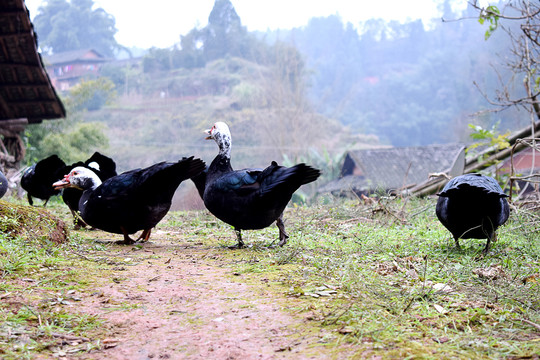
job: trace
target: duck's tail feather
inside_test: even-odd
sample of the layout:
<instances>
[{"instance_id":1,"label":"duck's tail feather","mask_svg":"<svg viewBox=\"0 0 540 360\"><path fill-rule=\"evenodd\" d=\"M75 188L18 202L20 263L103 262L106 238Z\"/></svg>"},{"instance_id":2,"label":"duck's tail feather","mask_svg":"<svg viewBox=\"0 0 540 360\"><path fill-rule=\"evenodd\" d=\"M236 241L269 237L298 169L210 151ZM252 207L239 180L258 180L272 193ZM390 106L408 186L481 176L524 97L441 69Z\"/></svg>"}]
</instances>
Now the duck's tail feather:
<instances>
[{"instance_id":1,"label":"duck's tail feather","mask_svg":"<svg viewBox=\"0 0 540 360\"><path fill-rule=\"evenodd\" d=\"M184 175L184 180L187 179L191 178L198 175L205 170L206 166L205 162L198 158L194 158L192 155L191 157L180 160L179 163L182 163L187 162L187 167L184 171L183 169L182 171Z\"/></svg>"},{"instance_id":2,"label":"duck's tail feather","mask_svg":"<svg viewBox=\"0 0 540 360\"><path fill-rule=\"evenodd\" d=\"M168 163L164 162L156 164L152 167L148 168L144 176L146 179L141 185L140 189L143 193L148 191L152 192L156 191L150 189L157 189L167 197L170 191L174 192L181 182L198 174L205 169L205 163L200 159L192 157L184 158L175 163Z\"/></svg>"},{"instance_id":3,"label":"duck's tail feather","mask_svg":"<svg viewBox=\"0 0 540 360\"><path fill-rule=\"evenodd\" d=\"M278 166L274 161L271 165L261 173L261 194L266 195L278 191L288 190L291 194L303 185L315 181L320 175L321 171L303 163L301 163L291 167Z\"/></svg>"}]
</instances>

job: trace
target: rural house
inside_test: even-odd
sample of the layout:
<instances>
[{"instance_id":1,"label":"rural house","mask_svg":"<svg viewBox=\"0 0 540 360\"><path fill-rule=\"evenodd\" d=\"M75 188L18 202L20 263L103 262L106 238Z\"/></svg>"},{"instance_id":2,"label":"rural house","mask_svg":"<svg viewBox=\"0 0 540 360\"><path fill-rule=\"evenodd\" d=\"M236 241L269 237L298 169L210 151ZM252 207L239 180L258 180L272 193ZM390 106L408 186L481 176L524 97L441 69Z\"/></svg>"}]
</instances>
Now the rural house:
<instances>
[{"instance_id":1,"label":"rural house","mask_svg":"<svg viewBox=\"0 0 540 360\"><path fill-rule=\"evenodd\" d=\"M76 84L84 78L94 78L98 76L102 65L109 60L96 51L91 49L77 50L58 53L45 57L45 61L47 70L50 75L53 86L60 91L66 91Z\"/></svg>"},{"instance_id":2,"label":"rural house","mask_svg":"<svg viewBox=\"0 0 540 360\"><path fill-rule=\"evenodd\" d=\"M45 119L55 119L65 117L65 109L54 88L44 67L38 48L33 26L30 20L28 11L23 0L1 0L0 5L0 169L6 172L10 169L17 169L25 154L25 146L21 136L27 124L38 123Z\"/></svg>"},{"instance_id":3,"label":"rural house","mask_svg":"<svg viewBox=\"0 0 540 360\"><path fill-rule=\"evenodd\" d=\"M346 154L339 179L333 181L318 189L319 193L329 193L346 196L354 193L358 196L384 192L385 194L404 191L427 181L431 173L446 173L452 177L462 174L465 162L465 146L461 144L446 144L415 147L389 148L383 148L351 151Z\"/></svg>"},{"instance_id":4,"label":"rural house","mask_svg":"<svg viewBox=\"0 0 540 360\"><path fill-rule=\"evenodd\" d=\"M525 193L529 193L538 189L538 183L540 180L540 158L540 150L533 148L528 148L514 154L512 158L507 159L497 166L496 171L498 175L512 175L512 167L513 169L513 176L521 177L528 181L518 180L517 183L519 189Z\"/></svg>"}]
</instances>

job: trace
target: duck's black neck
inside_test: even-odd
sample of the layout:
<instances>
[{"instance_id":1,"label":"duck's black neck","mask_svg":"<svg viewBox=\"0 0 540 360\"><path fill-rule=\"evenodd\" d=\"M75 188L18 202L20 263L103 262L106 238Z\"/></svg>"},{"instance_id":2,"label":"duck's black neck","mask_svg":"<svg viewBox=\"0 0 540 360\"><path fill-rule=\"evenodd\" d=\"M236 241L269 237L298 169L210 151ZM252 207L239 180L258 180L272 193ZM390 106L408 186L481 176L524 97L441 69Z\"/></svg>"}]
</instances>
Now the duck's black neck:
<instances>
[{"instance_id":1,"label":"duck's black neck","mask_svg":"<svg viewBox=\"0 0 540 360\"><path fill-rule=\"evenodd\" d=\"M214 174L224 173L225 172L229 172L233 170L230 162L230 158L222 154L218 154L214 159L210 165L208 171L208 176L210 176Z\"/></svg>"},{"instance_id":2,"label":"duck's black neck","mask_svg":"<svg viewBox=\"0 0 540 360\"><path fill-rule=\"evenodd\" d=\"M97 187L101 185L101 180L96 176L91 178L87 178L83 179L83 180L79 186L84 190L88 190L92 191L96 189Z\"/></svg>"}]
</instances>

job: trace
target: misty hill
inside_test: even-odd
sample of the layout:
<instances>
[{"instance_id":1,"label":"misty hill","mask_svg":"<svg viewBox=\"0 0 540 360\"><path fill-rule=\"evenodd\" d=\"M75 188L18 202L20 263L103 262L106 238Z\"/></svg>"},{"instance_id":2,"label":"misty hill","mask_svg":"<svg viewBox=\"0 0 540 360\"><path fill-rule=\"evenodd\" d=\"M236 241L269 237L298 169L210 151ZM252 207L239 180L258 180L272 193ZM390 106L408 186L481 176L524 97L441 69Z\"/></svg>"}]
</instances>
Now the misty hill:
<instances>
[{"instance_id":1,"label":"misty hill","mask_svg":"<svg viewBox=\"0 0 540 360\"><path fill-rule=\"evenodd\" d=\"M255 165L249 159L255 152L265 154L255 159L262 166L270 160L306 156L306 148L329 151L335 156L343 149L354 147L356 143L379 143L396 146L409 146L468 141L468 123L490 126L500 121L501 130L524 126L519 113L510 111L471 116L491 106L480 91L492 95L499 86L497 76L506 77L510 75L493 71L492 64L500 60L497 55L510 46L502 33L497 33L488 41L483 40L485 29L475 21L440 22L427 29L420 21L403 24L373 19L363 24L361 30L343 22L338 16L311 19L305 27L272 33L252 34L246 31L233 9L227 7L224 11L233 13L231 22L223 24L216 20L203 29L196 29L181 38L182 46L169 49L152 49L140 60L138 69L112 66L102 72L113 80L122 96L118 105L90 114L86 118L106 122L109 126L113 147L117 145L120 155L123 147L134 146L130 153L124 154L126 166L135 164L128 159L135 153L148 154L147 146L155 146L160 156L197 149L213 153L213 145L199 142L201 131L219 120L231 123L238 165ZM451 20L460 17L447 9L445 17ZM213 36L221 32L226 37L217 42ZM201 48L194 45L201 41L206 45Z\"/></svg>"},{"instance_id":2,"label":"misty hill","mask_svg":"<svg viewBox=\"0 0 540 360\"><path fill-rule=\"evenodd\" d=\"M265 35L275 39L289 41L297 47L305 59L310 78L309 98L314 105L317 112L336 119L358 132L377 135L382 142L396 146L410 146L463 141L468 141L467 124L474 123L489 127L499 122L502 129L515 129L526 125L528 120L516 111L478 115L473 114L494 107L483 97L483 91L493 100L496 90L500 89L499 76L506 82L513 75L500 65L505 63L511 45L503 31L496 32L487 42L484 36L486 29L475 20L479 14L471 10L464 14L454 14L447 8L445 19L467 18L467 20L436 22L427 30L420 20L404 24L373 19L363 24L360 32L350 23L345 24L338 16L311 19L305 27ZM522 91L523 86L518 82L508 82L513 91Z\"/></svg>"},{"instance_id":3,"label":"misty hill","mask_svg":"<svg viewBox=\"0 0 540 360\"><path fill-rule=\"evenodd\" d=\"M273 160L283 163L305 161L327 167L332 166L332 161L324 158L326 152L337 158L348 148L359 148L378 145L378 138L354 134L337 121L316 113L305 100L305 96L290 84L278 68L259 65L240 58L228 58L209 62L204 68L184 69L135 75L129 80L134 89L117 88L120 95L115 104L84 113L84 120L106 124L110 145L109 151L122 169L144 166L162 160L174 160L182 156L195 155L210 163L218 151L214 142L205 141L203 131L209 128L217 121L226 121L230 126L233 138L233 167L265 167Z\"/></svg>"},{"instance_id":4,"label":"misty hill","mask_svg":"<svg viewBox=\"0 0 540 360\"><path fill-rule=\"evenodd\" d=\"M139 68L117 67L101 73L114 81L119 92L134 97L138 96L147 100L158 95L163 99L197 97L211 95L228 97L226 103L248 119L245 103L256 103L257 115L269 121L266 125L279 130L281 121L296 121L298 117L280 114L284 108L337 120L355 135L367 134L376 136L384 144L396 146L424 145L468 140L468 123L475 123L489 127L499 122L502 131L522 127L526 121L516 112L473 114L492 108L481 92L492 98L500 88L499 77L515 92L524 87L500 66L495 71L492 66L501 64L511 47L503 31L495 32L488 42L484 40L485 27L477 23L478 12L470 7L464 14L453 13L450 0L439 1L446 22L439 21L424 25L421 21L402 23L374 19L358 24L345 23L336 15L311 19L307 25L296 29L262 33L248 32L229 0L216 0L205 27L193 29L180 37L179 43L171 48L162 49L152 48L141 59ZM94 44L107 48L101 52L124 48L114 41L114 27L104 26L98 10L92 8L92 0L75 8L67 2L61 7L45 6L35 18L35 23L43 48L53 52L64 48ZM88 23L71 21L68 26L55 20L70 12L82 12L90 19ZM88 34L89 25L100 28L101 32ZM276 125L267 113L279 114ZM251 73L250 77L239 80L240 72ZM273 144L284 150L280 140L274 139ZM238 68L238 62L229 59L242 59L243 65ZM220 117L210 111L207 118ZM172 112L184 118L176 107ZM281 87L271 84L279 79ZM65 38L78 41L68 43ZM151 111L144 112L152 118ZM301 123L292 127L303 127Z\"/></svg>"},{"instance_id":5,"label":"misty hill","mask_svg":"<svg viewBox=\"0 0 540 360\"><path fill-rule=\"evenodd\" d=\"M484 38L485 28L478 24L476 12L470 10L464 16L470 20L436 22L428 29L420 20L404 24L373 19L358 25L346 24L336 15L311 19L306 26L290 30L262 33L247 33L236 17L236 37L223 42L237 45L230 48L220 48L214 41L209 49L197 49L193 44L206 36L207 32L196 29L182 37L182 47L169 49L151 49L143 59L144 72L151 77L157 71L197 71L205 66L207 61L234 56L258 65L253 70L261 76L250 80L248 88L238 87L235 91L259 91L257 83L266 81L262 67L278 67L296 82L313 112L337 120L356 134L374 134L384 144L396 146L412 146L463 141L468 141L468 123L490 127L500 122L500 131L523 127L527 121L518 111L507 111L503 113L478 113L493 108L482 93L493 98L500 86L499 76L506 82L513 76L500 67L499 73L492 68L501 62L511 45L503 32L496 32L488 42ZM178 79L172 83L156 82L154 86L179 95L193 95L193 83L181 83ZM202 81L214 89L219 87L219 77L204 77L195 81L199 86ZM449 7L445 13L445 19L459 19L463 14L454 14ZM514 81L508 84L519 92L522 86Z\"/></svg>"}]
</instances>

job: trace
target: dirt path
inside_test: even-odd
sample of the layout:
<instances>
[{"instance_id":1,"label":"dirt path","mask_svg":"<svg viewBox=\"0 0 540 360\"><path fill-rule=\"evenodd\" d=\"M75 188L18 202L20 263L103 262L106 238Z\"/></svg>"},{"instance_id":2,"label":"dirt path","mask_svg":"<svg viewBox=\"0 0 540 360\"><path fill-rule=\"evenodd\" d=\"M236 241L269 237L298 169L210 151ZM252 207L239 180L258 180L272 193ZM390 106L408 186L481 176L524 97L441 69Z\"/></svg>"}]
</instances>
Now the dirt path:
<instances>
[{"instance_id":1,"label":"dirt path","mask_svg":"<svg viewBox=\"0 0 540 360\"><path fill-rule=\"evenodd\" d=\"M322 348L320 341L326 330L321 330L313 326L313 322L308 320L310 311L295 311L307 305L305 300L286 296L283 286L276 292L276 283L255 274L237 274L229 266L230 256L225 257L223 252L240 251L236 256L243 256L240 250L232 250L182 243L169 234L160 231L152 236L151 242L138 249L128 246L111 246L108 251L116 256L116 263L111 263L111 273L100 278L92 293L83 295L77 310L94 315L106 320L108 338L101 341L104 349L85 354L84 359L301 359L330 358L331 349Z\"/></svg>"}]
</instances>

